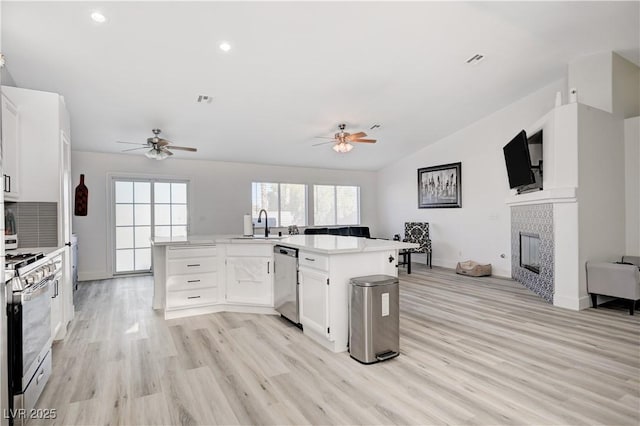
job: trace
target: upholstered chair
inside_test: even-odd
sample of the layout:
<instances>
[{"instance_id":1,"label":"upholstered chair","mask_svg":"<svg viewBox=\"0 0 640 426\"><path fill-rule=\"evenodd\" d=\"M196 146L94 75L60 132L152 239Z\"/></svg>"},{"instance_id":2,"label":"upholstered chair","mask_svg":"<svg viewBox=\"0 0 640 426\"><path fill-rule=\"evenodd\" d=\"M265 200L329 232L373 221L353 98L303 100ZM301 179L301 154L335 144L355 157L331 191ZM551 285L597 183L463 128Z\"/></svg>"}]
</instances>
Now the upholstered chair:
<instances>
[{"instance_id":1,"label":"upholstered chair","mask_svg":"<svg viewBox=\"0 0 640 426\"><path fill-rule=\"evenodd\" d=\"M403 241L421 245L417 248L413 249L401 250L400 253L403 257L403 261L398 264L408 264L408 273L410 273L410 253L426 253L426 263L431 269L432 265L432 248L431 241L429 237L429 223L425 222L405 222L405 233Z\"/></svg>"}]
</instances>

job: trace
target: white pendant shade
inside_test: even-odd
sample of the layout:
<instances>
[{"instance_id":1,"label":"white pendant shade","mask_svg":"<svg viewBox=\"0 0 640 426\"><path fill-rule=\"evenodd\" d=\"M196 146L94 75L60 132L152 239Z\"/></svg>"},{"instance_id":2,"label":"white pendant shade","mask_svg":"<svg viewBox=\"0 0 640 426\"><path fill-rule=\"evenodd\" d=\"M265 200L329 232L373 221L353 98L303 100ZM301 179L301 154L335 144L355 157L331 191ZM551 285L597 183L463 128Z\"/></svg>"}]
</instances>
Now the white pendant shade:
<instances>
[{"instance_id":1,"label":"white pendant shade","mask_svg":"<svg viewBox=\"0 0 640 426\"><path fill-rule=\"evenodd\" d=\"M339 153L346 153L352 150L353 149L353 145L347 142L339 142L332 147L333 150Z\"/></svg>"},{"instance_id":2,"label":"white pendant shade","mask_svg":"<svg viewBox=\"0 0 640 426\"><path fill-rule=\"evenodd\" d=\"M145 154L146 157L151 159L160 160L166 159L169 155L165 152L162 150L158 150L154 148L152 148L147 152Z\"/></svg>"}]
</instances>

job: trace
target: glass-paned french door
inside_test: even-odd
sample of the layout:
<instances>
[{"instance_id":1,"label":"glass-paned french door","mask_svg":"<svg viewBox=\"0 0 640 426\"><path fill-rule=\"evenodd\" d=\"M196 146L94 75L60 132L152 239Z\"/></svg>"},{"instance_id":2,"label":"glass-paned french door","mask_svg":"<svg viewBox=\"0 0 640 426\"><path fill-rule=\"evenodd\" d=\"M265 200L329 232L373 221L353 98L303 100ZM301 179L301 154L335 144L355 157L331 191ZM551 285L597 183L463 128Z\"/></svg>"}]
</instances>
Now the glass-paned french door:
<instances>
[{"instance_id":1,"label":"glass-paned french door","mask_svg":"<svg viewBox=\"0 0 640 426\"><path fill-rule=\"evenodd\" d=\"M187 235L188 223L188 183L150 179L139 179L113 178L114 219L114 273L147 272L151 270L151 250L150 237L155 236L175 237Z\"/></svg>"}]
</instances>

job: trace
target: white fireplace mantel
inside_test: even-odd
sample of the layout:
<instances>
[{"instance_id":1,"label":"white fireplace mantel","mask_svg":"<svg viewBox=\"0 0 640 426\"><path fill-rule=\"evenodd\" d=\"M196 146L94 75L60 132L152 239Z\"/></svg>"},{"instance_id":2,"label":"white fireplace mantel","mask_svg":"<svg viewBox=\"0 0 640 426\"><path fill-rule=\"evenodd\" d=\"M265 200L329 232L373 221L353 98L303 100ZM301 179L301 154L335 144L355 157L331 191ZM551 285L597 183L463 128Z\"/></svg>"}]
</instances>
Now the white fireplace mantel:
<instances>
[{"instance_id":1,"label":"white fireplace mantel","mask_svg":"<svg viewBox=\"0 0 640 426\"><path fill-rule=\"evenodd\" d=\"M509 206L513 206L530 205L552 203L550 204L569 203L577 203L577 187L564 187L562 188L555 188L515 195L508 197L504 202Z\"/></svg>"}]
</instances>

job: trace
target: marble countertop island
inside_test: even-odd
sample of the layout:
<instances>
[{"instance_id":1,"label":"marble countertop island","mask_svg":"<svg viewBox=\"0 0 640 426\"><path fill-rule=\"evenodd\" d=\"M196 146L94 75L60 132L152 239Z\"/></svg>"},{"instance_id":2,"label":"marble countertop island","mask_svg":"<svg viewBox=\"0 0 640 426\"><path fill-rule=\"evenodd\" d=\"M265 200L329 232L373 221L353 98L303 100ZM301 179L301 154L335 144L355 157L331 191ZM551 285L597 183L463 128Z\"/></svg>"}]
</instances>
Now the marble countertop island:
<instances>
[{"instance_id":1,"label":"marble countertop island","mask_svg":"<svg viewBox=\"0 0 640 426\"><path fill-rule=\"evenodd\" d=\"M389 240L342 236L326 235L312 235L272 236L268 238L261 236L248 237L237 235L190 235L181 237L156 237L152 239L152 244L156 246L191 245L238 244L261 244L282 245L316 253L327 254L355 253L418 248L418 244Z\"/></svg>"}]
</instances>

